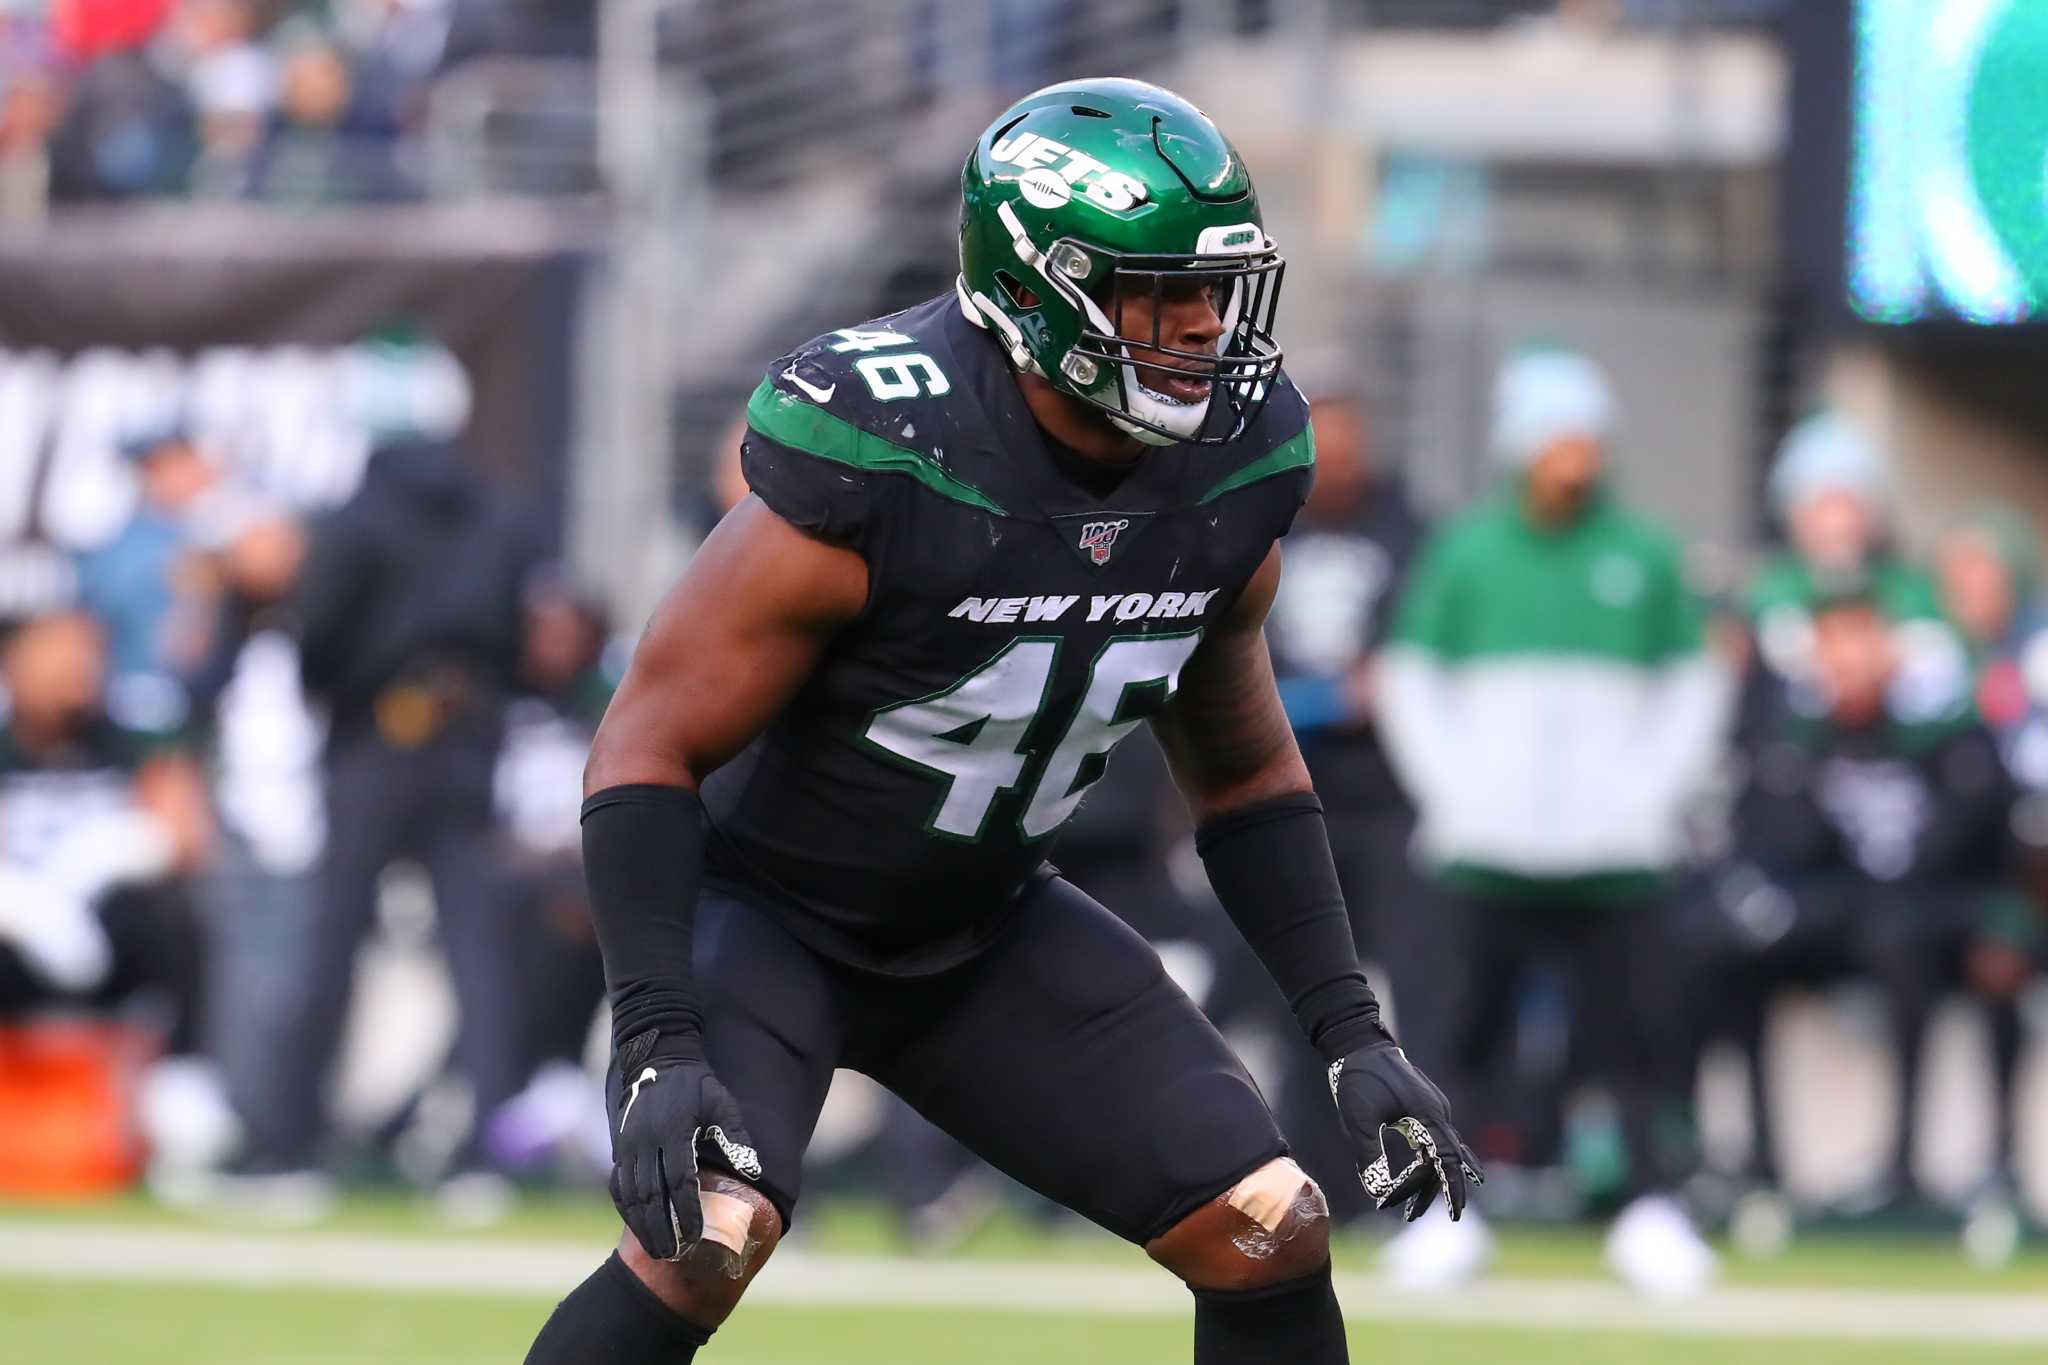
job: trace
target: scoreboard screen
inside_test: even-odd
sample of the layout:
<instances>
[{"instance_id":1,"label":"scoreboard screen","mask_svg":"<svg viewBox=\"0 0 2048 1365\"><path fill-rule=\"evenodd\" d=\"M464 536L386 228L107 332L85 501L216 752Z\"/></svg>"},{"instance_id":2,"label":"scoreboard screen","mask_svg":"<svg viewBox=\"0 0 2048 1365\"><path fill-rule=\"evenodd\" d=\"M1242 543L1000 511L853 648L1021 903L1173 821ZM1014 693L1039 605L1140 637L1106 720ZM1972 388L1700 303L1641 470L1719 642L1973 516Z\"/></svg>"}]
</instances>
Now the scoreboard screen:
<instances>
[{"instance_id":1,"label":"scoreboard screen","mask_svg":"<svg viewBox=\"0 0 2048 1365\"><path fill-rule=\"evenodd\" d=\"M1853 0L1845 279L1849 306L1858 317L1879 325L1943 322L1996 326L2048 321L2048 0Z\"/></svg>"}]
</instances>

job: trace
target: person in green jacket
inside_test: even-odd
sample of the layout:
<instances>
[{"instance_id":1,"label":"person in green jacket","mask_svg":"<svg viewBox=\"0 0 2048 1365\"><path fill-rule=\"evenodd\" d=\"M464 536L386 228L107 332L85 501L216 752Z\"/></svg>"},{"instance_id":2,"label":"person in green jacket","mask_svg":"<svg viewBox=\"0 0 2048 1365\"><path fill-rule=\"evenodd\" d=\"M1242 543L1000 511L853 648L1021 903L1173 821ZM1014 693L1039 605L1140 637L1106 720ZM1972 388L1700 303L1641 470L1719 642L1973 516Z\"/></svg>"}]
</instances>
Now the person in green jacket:
<instances>
[{"instance_id":1,"label":"person in green jacket","mask_svg":"<svg viewBox=\"0 0 2048 1365\"><path fill-rule=\"evenodd\" d=\"M1601 1075L1622 1114L1631 1201L1608 1237L1609 1264L1639 1288L1664 1295L1700 1290L1711 1277L1714 1261L1676 1200L1653 1136L1656 1116L1676 1097L1676 1068L1660 1041L1674 1037L1675 1003L1663 987L1664 881L1683 852L1682 810L1719 755L1731 688L1723 667L1704 649L1702 611L1683 579L1680 548L1670 533L1624 505L1603 476L1615 405L1604 374L1584 355L1545 349L1511 357L1495 384L1493 448L1507 475L1494 495L1444 526L1423 550L1382 659L1383 735L1420 811L1419 848L1443 888L1442 928L1463 978L1444 982L1454 1057L1432 1060L1469 1092L1482 1067L1510 1041L1515 984L1530 965L1560 960L1572 982L1574 1051ZM1413 1233L1417 1250L1391 1249L1394 1274L1414 1284L1450 1281L1476 1270L1486 1257L1469 1210L1464 1228Z\"/></svg>"},{"instance_id":2,"label":"person in green jacket","mask_svg":"<svg viewBox=\"0 0 2048 1365\"><path fill-rule=\"evenodd\" d=\"M1781 685L1804 682L1812 670L1814 605L1849 582L1857 585L1896 626L1908 688L1920 679L1931 696L1951 696L1967 665L1955 633L1946 625L1940 595L1931 574L1896 551L1892 538L1890 482L1882 449L1856 421L1838 411L1823 410L1794 425L1780 444L1767 483L1767 501L1786 543L1759 566L1744 601L1765 678Z\"/></svg>"}]
</instances>

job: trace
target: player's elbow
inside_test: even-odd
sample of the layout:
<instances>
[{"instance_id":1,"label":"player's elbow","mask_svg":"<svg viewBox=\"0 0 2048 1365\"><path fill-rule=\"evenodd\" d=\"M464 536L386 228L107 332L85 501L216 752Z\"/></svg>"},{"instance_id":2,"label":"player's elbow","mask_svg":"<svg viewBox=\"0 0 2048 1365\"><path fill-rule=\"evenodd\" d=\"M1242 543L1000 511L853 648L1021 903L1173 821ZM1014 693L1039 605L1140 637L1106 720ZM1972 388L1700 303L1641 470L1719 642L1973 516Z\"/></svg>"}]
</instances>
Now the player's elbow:
<instances>
[{"instance_id":1,"label":"player's elbow","mask_svg":"<svg viewBox=\"0 0 2048 1365\"><path fill-rule=\"evenodd\" d=\"M696 791L703 773L682 748L663 744L627 723L614 724L614 717L609 713L594 738L583 772L583 792L586 797L611 787L629 784L677 786Z\"/></svg>"},{"instance_id":2,"label":"player's elbow","mask_svg":"<svg viewBox=\"0 0 2048 1365\"><path fill-rule=\"evenodd\" d=\"M1307 769L1298 752L1290 746L1287 752L1249 771L1223 778L1188 784L1187 797L1194 820L1198 826L1237 810L1280 797L1313 791L1313 784Z\"/></svg>"}]
</instances>

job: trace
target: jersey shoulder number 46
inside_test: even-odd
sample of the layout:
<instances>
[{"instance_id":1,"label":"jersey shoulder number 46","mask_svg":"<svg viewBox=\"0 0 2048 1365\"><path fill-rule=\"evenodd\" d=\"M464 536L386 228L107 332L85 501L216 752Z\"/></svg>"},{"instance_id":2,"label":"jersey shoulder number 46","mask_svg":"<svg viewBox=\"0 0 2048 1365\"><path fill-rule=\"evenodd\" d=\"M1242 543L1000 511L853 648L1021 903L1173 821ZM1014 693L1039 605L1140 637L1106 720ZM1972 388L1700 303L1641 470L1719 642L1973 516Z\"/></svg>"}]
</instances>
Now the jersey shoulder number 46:
<instances>
[{"instance_id":1,"label":"jersey shoulder number 46","mask_svg":"<svg viewBox=\"0 0 2048 1365\"><path fill-rule=\"evenodd\" d=\"M945 395L951 391L951 382L928 353L899 349L918 345L916 339L885 328L845 328L831 334L836 339L825 348L835 354L858 354L852 366L874 400L884 402ZM820 403L827 402L836 386L819 391L799 379L799 387Z\"/></svg>"}]
</instances>

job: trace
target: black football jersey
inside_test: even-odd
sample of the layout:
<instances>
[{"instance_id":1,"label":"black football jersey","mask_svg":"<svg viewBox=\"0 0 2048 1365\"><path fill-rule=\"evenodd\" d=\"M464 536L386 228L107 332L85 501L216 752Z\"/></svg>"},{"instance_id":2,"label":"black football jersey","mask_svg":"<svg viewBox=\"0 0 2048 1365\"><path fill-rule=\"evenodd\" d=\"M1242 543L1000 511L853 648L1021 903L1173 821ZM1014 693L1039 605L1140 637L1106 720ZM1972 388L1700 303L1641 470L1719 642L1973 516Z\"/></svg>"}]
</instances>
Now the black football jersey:
<instances>
[{"instance_id":1,"label":"black football jersey","mask_svg":"<svg viewBox=\"0 0 2048 1365\"><path fill-rule=\"evenodd\" d=\"M1205 631L1227 612L1307 496L1314 456L1306 403L1286 379L1237 442L1147 448L1114 491L1100 496L1066 473L1043 439L998 343L967 320L951 294L862 326L831 333L776 361L750 401L742 467L753 492L789 523L860 552L870 569L865 610L836 637L805 686L759 741L705 784L712 878L736 882L817 950L872 970L909 975L940 970L967 958L992 937L1022 890L1044 870L1049 847L1122 738L1163 707Z\"/></svg>"}]
</instances>

